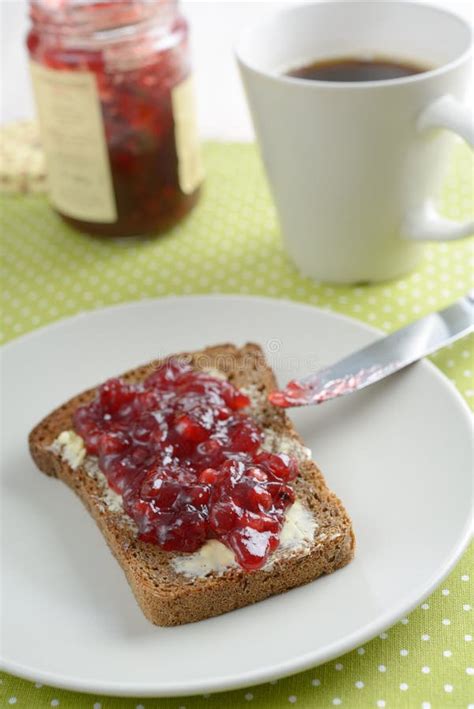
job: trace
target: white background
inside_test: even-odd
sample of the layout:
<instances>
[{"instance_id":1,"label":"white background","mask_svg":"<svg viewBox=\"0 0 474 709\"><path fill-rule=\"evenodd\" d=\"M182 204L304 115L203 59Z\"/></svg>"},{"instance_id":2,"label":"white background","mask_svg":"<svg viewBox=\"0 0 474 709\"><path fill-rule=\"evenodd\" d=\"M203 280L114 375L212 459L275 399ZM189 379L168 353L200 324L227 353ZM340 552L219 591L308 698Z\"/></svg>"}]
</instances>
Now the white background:
<instances>
[{"instance_id":1,"label":"white background","mask_svg":"<svg viewBox=\"0 0 474 709\"><path fill-rule=\"evenodd\" d=\"M226 0L216 0L209 2L191 0L180 4L190 23L193 51L193 63L196 75L200 124L202 137L232 140L252 139L253 134L233 55L233 47L242 29L263 15L290 3L286 2L259 2L252 0L245 2L230 2ZM34 113L27 67L27 56L24 42L28 27L27 0L0 0L1 16L1 89L0 120L4 122L16 119L31 117ZM455 11L472 22L474 3L445 0L430 3ZM375 0L381 2L390 0Z\"/></svg>"}]
</instances>

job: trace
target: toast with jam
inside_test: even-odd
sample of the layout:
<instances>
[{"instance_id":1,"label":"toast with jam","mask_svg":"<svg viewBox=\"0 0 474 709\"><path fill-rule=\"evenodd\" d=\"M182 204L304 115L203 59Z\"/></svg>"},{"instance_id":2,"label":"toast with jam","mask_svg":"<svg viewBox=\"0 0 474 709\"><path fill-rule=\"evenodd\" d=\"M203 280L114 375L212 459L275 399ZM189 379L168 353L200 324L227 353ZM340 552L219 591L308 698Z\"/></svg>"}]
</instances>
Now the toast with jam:
<instances>
[{"instance_id":1,"label":"toast with jam","mask_svg":"<svg viewBox=\"0 0 474 709\"><path fill-rule=\"evenodd\" d=\"M30 452L38 468L47 475L61 479L75 491L98 525L110 549L118 561L145 616L156 625L171 626L197 621L237 609L309 582L346 565L354 555L354 536L350 519L338 498L329 490L324 479L284 411L269 403L267 394L276 389L276 380L259 346L251 343L240 348L226 344L151 362L74 397L40 422L29 435Z\"/></svg>"}]
</instances>

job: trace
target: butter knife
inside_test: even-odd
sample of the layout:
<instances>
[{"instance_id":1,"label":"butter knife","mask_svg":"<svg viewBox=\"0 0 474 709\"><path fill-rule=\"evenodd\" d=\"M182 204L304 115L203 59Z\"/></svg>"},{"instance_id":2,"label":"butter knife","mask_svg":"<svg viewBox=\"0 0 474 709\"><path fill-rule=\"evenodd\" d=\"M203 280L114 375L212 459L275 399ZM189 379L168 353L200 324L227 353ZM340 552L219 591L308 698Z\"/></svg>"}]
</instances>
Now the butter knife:
<instances>
[{"instance_id":1,"label":"butter knife","mask_svg":"<svg viewBox=\"0 0 474 709\"><path fill-rule=\"evenodd\" d=\"M445 346L474 331L474 291L471 292L443 310L430 314L342 359L333 365L298 380L291 380L283 390L273 392L268 396L272 404L283 408L318 404L357 391L377 382Z\"/></svg>"}]
</instances>

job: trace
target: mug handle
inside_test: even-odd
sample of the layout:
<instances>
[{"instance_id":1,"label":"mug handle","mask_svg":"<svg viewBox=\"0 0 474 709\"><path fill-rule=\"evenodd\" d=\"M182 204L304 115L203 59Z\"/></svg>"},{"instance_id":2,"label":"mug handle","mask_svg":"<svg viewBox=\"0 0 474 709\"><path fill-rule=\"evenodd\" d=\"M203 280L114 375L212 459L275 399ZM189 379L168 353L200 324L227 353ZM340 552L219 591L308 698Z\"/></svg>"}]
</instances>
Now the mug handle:
<instances>
[{"instance_id":1,"label":"mug handle","mask_svg":"<svg viewBox=\"0 0 474 709\"><path fill-rule=\"evenodd\" d=\"M414 209L406 216L403 227L403 235L406 239L418 241L435 241L454 240L464 238L474 233L474 221L458 222L442 217L438 212L431 200L427 200L423 205ZM474 149L474 125L472 113L469 107L461 103L450 95L444 95L429 105L420 115L417 121L417 130L421 132L432 129L446 129L453 132L465 140Z\"/></svg>"}]
</instances>

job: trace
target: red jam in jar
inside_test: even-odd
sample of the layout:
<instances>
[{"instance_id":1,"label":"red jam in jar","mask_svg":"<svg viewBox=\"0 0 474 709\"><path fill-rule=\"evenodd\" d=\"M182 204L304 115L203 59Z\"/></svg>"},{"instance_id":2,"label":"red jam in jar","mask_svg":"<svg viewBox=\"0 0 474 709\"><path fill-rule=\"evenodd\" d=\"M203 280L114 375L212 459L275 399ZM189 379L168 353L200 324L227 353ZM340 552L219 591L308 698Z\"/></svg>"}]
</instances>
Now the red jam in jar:
<instances>
[{"instance_id":1,"label":"red jam in jar","mask_svg":"<svg viewBox=\"0 0 474 709\"><path fill-rule=\"evenodd\" d=\"M241 567L250 570L261 568L271 553L278 547L287 509L296 499L291 483L299 474L296 460L285 454L273 454L262 450L263 431L245 410L250 402L247 396L227 381L193 369L188 362L172 359L154 371L142 384L131 384L119 379L111 379L101 386L93 402L77 408L73 421L74 429L84 440L87 453L98 457L98 463L111 488L122 496L124 509L137 525L139 538L167 551L194 552L208 539L217 539L230 548Z\"/></svg>"},{"instance_id":2,"label":"red jam in jar","mask_svg":"<svg viewBox=\"0 0 474 709\"><path fill-rule=\"evenodd\" d=\"M30 0L32 26L27 39L40 128L47 161L50 201L65 221L84 232L105 236L130 236L163 231L178 222L196 204L203 175L197 135L188 47L188 27L174 0L125 0L118 2L79 0Z\"/></svg>"}]
</instances>

